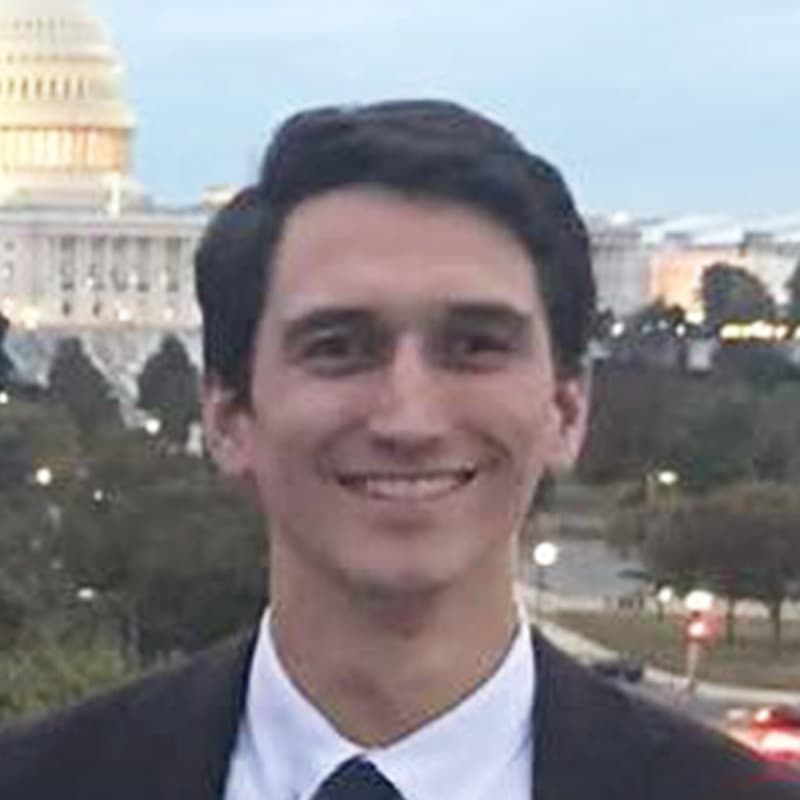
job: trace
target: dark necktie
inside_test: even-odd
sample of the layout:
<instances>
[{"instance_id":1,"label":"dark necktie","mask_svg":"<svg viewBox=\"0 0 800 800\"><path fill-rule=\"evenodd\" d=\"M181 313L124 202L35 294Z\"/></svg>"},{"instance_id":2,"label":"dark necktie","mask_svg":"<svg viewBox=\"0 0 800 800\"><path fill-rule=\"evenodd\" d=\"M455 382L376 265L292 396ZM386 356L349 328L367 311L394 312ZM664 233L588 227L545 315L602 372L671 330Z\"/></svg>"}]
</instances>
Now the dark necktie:
<instances>
[{"instance_id":1,"label":"dark necktie","mask_svg":"<svg viewBox=\"0 0 800 800\"><path fill-rule=\"evenodd\" d=\"M332 773L325 780L313 796L312 800L402 800L402 796L394 786L373 764L361 758L354 758L344 762Z\"/></svg>"}]
</instances>

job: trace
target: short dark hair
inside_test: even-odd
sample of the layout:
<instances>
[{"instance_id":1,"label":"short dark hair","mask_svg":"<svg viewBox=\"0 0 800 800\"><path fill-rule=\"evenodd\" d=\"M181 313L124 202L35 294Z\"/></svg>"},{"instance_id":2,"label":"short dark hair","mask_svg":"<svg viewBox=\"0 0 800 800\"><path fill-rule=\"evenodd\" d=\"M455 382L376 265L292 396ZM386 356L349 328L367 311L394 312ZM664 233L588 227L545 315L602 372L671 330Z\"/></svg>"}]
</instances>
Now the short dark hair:
<instances>
[{"instance_id":1,"label":"short dark hair","mask_svg":"<svg viewBox=\"0 0 800 800\"><path fill-rule=\"evenodd\" d=\"M206 369L245 403L249 402L251 361L257 327L267 299L276 247L287 216L303 201L326 191L358 185L376 186L410 196L465 205L490 216L516 235L533 259L545 306L557 365L565 371L580 371L587 346L596 303L588 234L559 171L543 159L529 153L508 130L474 111L448 101L408 100L349 107L328 107L302 112L289 118L278 130L266 152L258 181L239 192L210 222L196 254L196 287L204 324L204 353Z\"/></svg>"}]
</instances>

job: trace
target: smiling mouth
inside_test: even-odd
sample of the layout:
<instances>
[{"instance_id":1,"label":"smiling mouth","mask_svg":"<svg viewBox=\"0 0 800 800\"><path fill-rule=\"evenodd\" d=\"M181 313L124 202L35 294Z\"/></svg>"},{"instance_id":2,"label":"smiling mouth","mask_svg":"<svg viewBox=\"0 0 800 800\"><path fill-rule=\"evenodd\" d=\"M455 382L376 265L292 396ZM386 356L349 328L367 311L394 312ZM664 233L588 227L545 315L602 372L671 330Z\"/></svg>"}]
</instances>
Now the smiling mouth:
<instances>
[{"instance_id":1,"label":"smiling mouth","mask_svg":"<svg viewBox=\"0 0 800 800\"><path fill-rule=\"evenodd\" d=\"M473 481L478 472L478 468L468 467L460 469L430 471L406 474L380 474L342 475L338 476L338 482L348 490L372 499L416 501L437 499L459 490Z\"/></svg>"}]
</instances>

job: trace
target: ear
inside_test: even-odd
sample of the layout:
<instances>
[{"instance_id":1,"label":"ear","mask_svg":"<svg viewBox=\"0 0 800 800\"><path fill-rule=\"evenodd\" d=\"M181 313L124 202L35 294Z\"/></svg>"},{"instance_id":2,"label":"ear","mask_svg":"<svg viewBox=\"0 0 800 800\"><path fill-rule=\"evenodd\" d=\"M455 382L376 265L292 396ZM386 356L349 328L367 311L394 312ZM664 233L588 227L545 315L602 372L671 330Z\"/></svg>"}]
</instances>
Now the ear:
<instances>
[{"instance_id":1,"label":"ear","mask_svg":"<svg viewBox=\"0 0 800 800\"><path fill-rule=\"evenodd\" d=\"M581 451L586 432L591 390L591 371L585 367L577 373L566 373L556 376L554 403L556 419L555 441L548 467L554 473L565 472L573 467Z\"/></svg>"},{"instance_id":2,"label":"ear","mask_svg":"<svg viewBox=\"0 0 800 800\"><path fill-rule=\"evenodd\" d=\"M250 472L251 458L249 429L250 417L248 410L234 396L233 390L223 385L217 376L205 374L201 386L201 412L206 445L214 461L223 474L234 479L245 479Z\"/></svg>"}]
</instances>

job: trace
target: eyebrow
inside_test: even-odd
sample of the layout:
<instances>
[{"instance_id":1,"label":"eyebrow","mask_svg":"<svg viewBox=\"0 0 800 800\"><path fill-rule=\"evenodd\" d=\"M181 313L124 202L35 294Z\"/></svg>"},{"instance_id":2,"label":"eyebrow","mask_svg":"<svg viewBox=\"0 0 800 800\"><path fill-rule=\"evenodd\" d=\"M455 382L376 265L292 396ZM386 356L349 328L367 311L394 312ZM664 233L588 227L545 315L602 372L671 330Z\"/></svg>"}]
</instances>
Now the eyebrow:
<instances>
[{"instance_id":1,"label":"eyebrow","mask_svg":"<svg viewBox=\"0 0 800 800\"><path fill-rule=\"evenodd\" d=\"M531 327L531 314L520 311L505 303L487 302L461 302L446 305L445 316L446 320L461 324L488 325L501 327L512 333L523 333Z\"/></svg>"},{"instance_id":2,"label":"eyebrow","mask_svg":"<svg viewBox=\"0 0 800 800\"><path fill-rule=\"evenodd\" d=\"M282 337L284 346L290 349L304 338L317 332L337 328L366 328L374 324L380 315L373 310L361 307L343 306L313 309L287 322ZM484 326L498 326L515 335L524 333L531 328L531 314L515 309L507 303L497 302L472 301L449 303L445 305L443 313L437 316L447 324L460 324Z\"/></svg>"},{"instance_id":3,"label":"eyebrow","mask_svg":"<svg viewBox=\"0 0 800 800\"><path fill-rule=\"evenodd\" d=\"M375 318L374 313L364 308L352 307L332 307L312 310L293 319L288 320L283 333L282 339L284 347L290 349L306 337L320 331L346 327L364 327L370 324Z\"/></svg>"}]
</instances>

